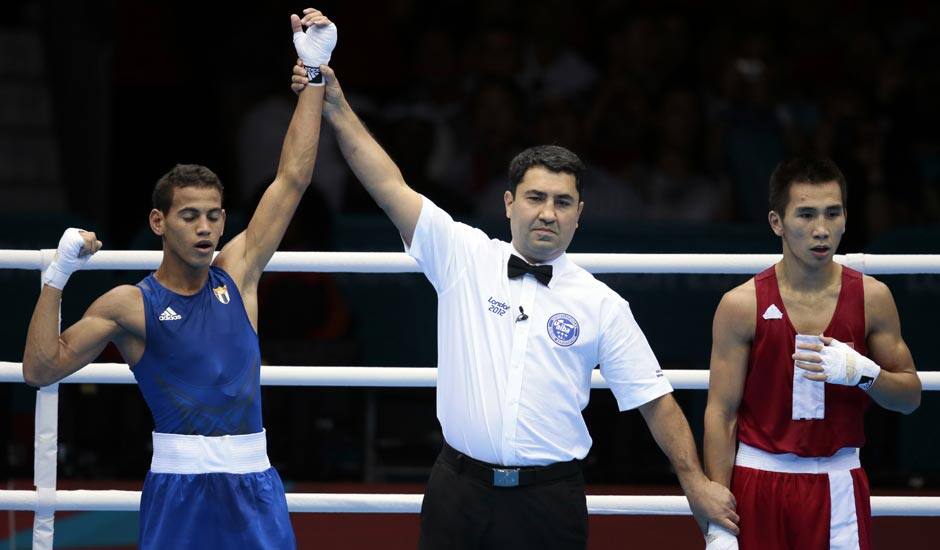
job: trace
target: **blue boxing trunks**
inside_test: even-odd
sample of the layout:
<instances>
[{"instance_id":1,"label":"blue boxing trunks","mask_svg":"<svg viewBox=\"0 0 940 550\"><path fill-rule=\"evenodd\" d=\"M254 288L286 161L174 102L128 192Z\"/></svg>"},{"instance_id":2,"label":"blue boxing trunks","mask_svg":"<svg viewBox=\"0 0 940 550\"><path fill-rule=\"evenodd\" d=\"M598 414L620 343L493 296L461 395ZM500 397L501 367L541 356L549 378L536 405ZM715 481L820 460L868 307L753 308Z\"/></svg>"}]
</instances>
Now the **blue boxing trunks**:
<instances>
[{"instance_id":1,"label":"blue boxing trunks","mask_svg":"<svg viewBox=\"0 0 940 550\"><path fill-rule=\"evenodd\" d=\"M151 468L146 477L141 499L139 547L143 550L191 549L208 550L233 548L242 549L294 549L296 544L288 513L284 487L277 472L267 458L265 431L252 434L211 437L153 432L153 458Z\"/></svg>"}]
</instances>

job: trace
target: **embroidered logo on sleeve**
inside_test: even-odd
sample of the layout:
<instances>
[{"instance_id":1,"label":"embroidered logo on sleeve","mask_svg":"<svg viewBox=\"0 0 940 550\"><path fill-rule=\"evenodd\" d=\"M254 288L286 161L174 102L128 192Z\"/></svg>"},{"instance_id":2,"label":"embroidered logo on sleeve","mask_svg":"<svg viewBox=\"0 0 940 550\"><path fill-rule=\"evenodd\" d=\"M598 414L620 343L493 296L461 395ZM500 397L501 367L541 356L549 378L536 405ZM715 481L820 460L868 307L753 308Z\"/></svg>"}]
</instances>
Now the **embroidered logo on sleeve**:
<instances>
[{"instance_id":1,"label":"embroidered logo on sleeve","mask_svg":"<svg viewBox=\"0 0 940 550\"><path fill-rule=\"evenodd\" d=\"M160 315L158 318L161 321L166 321L181 320L182 316L176 313L171 307L167 307Z\"/></svg>"},{"instance_id":2,"label":"embroidered logo on sleeve","mask_svg":"<svg viewBox=\"0 0 940 550\"><path fill-rule=\"evenodd\" d=\"M228 304L230 301L230 297L225 284L218 287L213 288L213 292L216 298L223 304Z\"/></svg>"},{"instance_id":3,"label":"embroidered logo on sleeve","mask_svg":"<svg viewBox=\"0 0 940 550\"><path fill-rule=\"evenodd\" d=\"M783 314L779 308L775 304L771 304L765 311L762 316L765 320L783 319Z\"/></svg>"},{"instance_id":4,"label":"embroidered logo on sleeve","mask_svg":"<svg viewBox=\"0 0 940 550\"><path fill-rule=\"evenodd\" d=\"M570 346L577 341L580 331L579 324L575 318L568 314L564 313L558 313L551 316L547 323L547 331L549 336L556 344L566 347Z\"/></svg>"}]
</instances>

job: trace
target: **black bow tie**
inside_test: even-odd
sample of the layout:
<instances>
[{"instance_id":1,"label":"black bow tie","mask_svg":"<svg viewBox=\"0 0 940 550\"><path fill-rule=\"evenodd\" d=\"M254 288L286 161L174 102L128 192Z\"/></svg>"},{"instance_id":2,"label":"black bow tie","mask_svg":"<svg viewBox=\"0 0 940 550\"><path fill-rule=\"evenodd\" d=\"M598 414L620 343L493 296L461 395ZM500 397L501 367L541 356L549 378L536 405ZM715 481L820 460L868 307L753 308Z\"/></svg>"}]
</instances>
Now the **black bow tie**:
<instances>
[{"instance_id":1,"label":"black bow tie","mask_svg":"<svg viewBox=\"0 0 940 550\"><path fill-rule=\"evenodd\" d=\"M515 255L511 255L508 261L508 276L510 279L520 277L527 273L531 273L535 277L537 281L547 286L551 280L553 271L553 266L549 265L532 265L528 263L521 258Z\"/></svg>"}]
</instances>

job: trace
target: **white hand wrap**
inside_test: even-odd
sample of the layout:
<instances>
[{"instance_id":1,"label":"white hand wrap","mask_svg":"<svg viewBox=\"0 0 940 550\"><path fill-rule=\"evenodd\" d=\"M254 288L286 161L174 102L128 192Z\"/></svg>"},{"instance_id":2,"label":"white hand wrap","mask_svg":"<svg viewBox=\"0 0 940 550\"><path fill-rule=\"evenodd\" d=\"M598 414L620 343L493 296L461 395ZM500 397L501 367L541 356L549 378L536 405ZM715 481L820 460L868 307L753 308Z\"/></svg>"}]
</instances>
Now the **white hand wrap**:
<instances>
[{"instance_id":1,"label":"white hand wrap","mask_svg":"<svg viewBox=\"0 0 940 550\"><path fill-rule=\"evenodd\" d=\"M59 242L57 250L52 262L42 274L42 283L61 290L66 284L71 274L81 268L90 258L91 254L79 257L85 242L78 228L68 228L63 234Z\"/></svg>"},{"instance_id":2,"label":"white hand wrap","mask_svg":"<svg viewBox=\"0 0 940 550\"><path fill-rule=\"evenodd\" d=\"M308 27L305 32L298 31L293 34L293 40L297 54L303 62L306 69L309 81L309 85L320 86L324 85L322 76L319 67L329 62L333 50L337 42L337 27L332 23L323 27L315 25Z\"/></svg>"},{"instance_id":3,"label":"white hand wrap","mask_svg":"<svg viewBox=\"0 0 940 550\"><path fill-rule=\"evenodd\" d=\"M824 373L827 377L826 382L840 385L857 386L866 391L870 388L881 372L881 368L870 359L859 353L851 347L833 338L831 344L824 347L820 355L822 360L820 365L824 369Z\"/></svg>"},{"instance_id":4,"label":"white hand wrap","mask_svg":"<svg viewBox=\"0 0 940 550\"><path fill-rule=\"evenodd\" d=\"M706 538L706 550L739 550L738 541L736 536L725 528L715 524L709 523Z\"/></svg>"}]
</instances>

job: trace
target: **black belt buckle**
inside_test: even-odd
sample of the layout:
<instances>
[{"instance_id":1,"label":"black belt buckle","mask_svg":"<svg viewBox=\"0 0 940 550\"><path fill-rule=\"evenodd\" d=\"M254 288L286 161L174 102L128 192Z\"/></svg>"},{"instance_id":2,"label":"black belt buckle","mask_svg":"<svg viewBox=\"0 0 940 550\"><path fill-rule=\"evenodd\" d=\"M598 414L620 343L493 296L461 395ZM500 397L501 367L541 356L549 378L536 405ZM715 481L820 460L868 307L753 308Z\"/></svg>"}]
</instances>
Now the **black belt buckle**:
<instances>
[{"instance_id":1,"label":"black belt buckle","mask_svg":"<svg viewBox=\"0 0 940 550\"><path fill-rule=\"evenodd\" d=\"M519 468L510 468L506 469L500 468L493 468L493 486L498 487L515 487L519 486Z\"/></svg>"}]
</instances>

